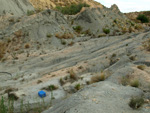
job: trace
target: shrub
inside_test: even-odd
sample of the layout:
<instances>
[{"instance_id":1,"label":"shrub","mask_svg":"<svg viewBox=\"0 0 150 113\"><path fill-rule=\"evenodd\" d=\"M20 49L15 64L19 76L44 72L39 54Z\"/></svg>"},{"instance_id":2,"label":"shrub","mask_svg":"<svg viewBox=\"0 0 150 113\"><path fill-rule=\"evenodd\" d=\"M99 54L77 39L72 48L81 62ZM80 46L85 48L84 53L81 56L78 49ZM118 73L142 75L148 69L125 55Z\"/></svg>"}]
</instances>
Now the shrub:
<instances>
[{"instance_id":1,"label":"shrub","mask_svg":"<svg viewBox=\"0 0 150 113\"><path fill-rule=\"evenodd\" d=\"M110 29L108 29L104 28L103 31L105 34L109 34L110 33Z\"/></svg>"},{"instance_id":2,"label":"shrub","mask_svg":"<svg viewBox=\"0 0 150 113\"><path fill-rule=\"evenodd\" d=\"M29 44L25 44L24 47L26 49L30 48L30 45Z\"/></svg>"},{"instance_id":3,"label":"shrub","mask_svg":"<svg viewBox=\"0 0 150 113\"><path fill-rule=\"evenodd\" d=\"M138 25L140 24L136 25L135 24L135 29L139 30L143 29L142 25Z\"/></svg>"},{"instance_id":4,"label":"shrub","mask_svg":"<svg viewBox=\"0 0 150 113\"><path fill-rule=\"evenodd\" d=\"M137 20L139 20L143 23L148 23L149 21L148 17L143 14L139 14L137 18Z\"/></svg>"},{"instance_id":5,"label":"shrub","mask_svg":"<svg viewBox=\"0 0 150 113\"><path fill-rule=\"evenodd\" d=\"M65 82L61 77L59 81L61 85L62 87L65 83Z\"/></svg>"},{"instance_id":6,"label":"shrub","mask_svg":"<svg viewBox=\"0 0 150 113\"><path fill-rule=\"evenodd\" d=\"M49 90L57 90L58 88L58 86L53 85L49 85L51 86L48 86Z\"/></svg>"},{"instance_id":7,"label":"shrub","mask_svg":"<svg viewBox=\"0 0 150 113\"><path fill-rule=\"evenodd\" d=\"M130 82L130 86L138 88L140 84L139 81L140 80L134 80Z\"/></svg>"},{"instance_id":8,"label":"shrub","mask_svg":"<svg viewBox=\"0 0 150 113\"><path fill-rule=\"evenodd\" d=\"M105 37L107 35L104 33L102 33L98 35L99 39L101 37Z\"/></svg>"},{"instance_id":9,"label":"shrub","mask_svg":"<svg viewBox=\"0 0 150 113\"><path fill-rule=\"evenodd\" d=\"M78 78L76 74L73 70L72 68L69 72L70 74L70 78L75 80L79 79Z\"/></svg>"},{"instance_id":10,"label":"shrub","mask_svg":"<svg viewBox=\"0 0 150 113\"><path fill-rule=\"evenodd\" d=\"M72 28L78 33L80 33L82 31L82 27L81 26L77 26Z\"/></svg>"},{"instance_id":11,"label":"shrub","mask_svg":"<svg viewBox=\"0 0 150 113\"><path fill-rule=\"evenodd\" d=\"M136 109L140 108L144 103L144 99L141 97L132 97L130 100L129 105L131 108Z\"/></svg>"},{"instance_id":12,"label":"shrub","mask_svg":"<svg viewBox=\"0 0 150 113\"><path fill-rule=\"evenodd\" d=\"M145 65L138 65L137 68L141 70L144 70L145 69Z\"/></svg>"},{"instance_id":13,"label":"shrub","mask_svg":"<svg viewBox=\"0 0 150 113\"><path fill-rule=\"evenodd\" d=\"M122 85L125 86L129 84L129 78L127 77L122 77L121 82Z\"/></svg>"},{"instance_id":14,"label":"shrub","mask_svg":"<svg viewBox=\"0 0 150 113\"><path fill-rule=\"evenodd\" d=\"M69 39L74 38L73 34L71 33L62 33L64 34L60 33L56 33L55 36L56 37L60 39Z\"/></svg>"},{"instance_id":15,"label":"shrub","mask_svg":"<svg viewBox=\"0 0 150 113\"><path fill-rule=\"evenodd\" d=\"M75 87L76 90L80 90L81 86L80 84L76 84Z\"/></svg>"},{"instance_id":16,"label":"shrub","mask_svg":"<svg viewBox=\"0 0 150 113\"><path fill-rule=\"evenodd\" d=\"M66 45L66 41L65 40L61 40L61 44L64 45Z\"/></svg>"},{"instance_id":17,"label":"shrub","mask_svg":"<svg viewBox=\"0 0 150 113\"><path fill-rule=\"evenodd\" d=\"M23 33L22 34L22 30L19 30L15 32L14 35L18 38L20 38L21 37Z\"/></svg>"},{"instance_id":18,"label":"shrub","mask_svg":"<svg viewBox=\"0 0 150 113\"><path fill-rule=\"evenodd\" d=\"M85 3L81 3L77 4L73 4L69 6L62 7L60 6L56 6L56 10L61 12L61 13L70 15L74 15L80 12L83 7L89 7L89 5Z\"/></svg>"},{"instance_id":19,"label":"shrub","mask_svg":"<svg viewBox=\"0 0 150 113\"><path fill-rule=\"evenodd\" d=\"M51 38L52 36L52 34L47 34L47 36L46 34L47 38Z\"/></svg>"},{"instance_id":20,"label":"shrub","mask_svg":"<svg viewBox=\"0 0 150 113\"><path fill-rule=\"evenodd\" d=\"M129 58L130 60L135 61L136 60L136 56L130 56Z\"/></svg>"},{"instance_id":21,"label":"shrub","mask_svg":"<svg viewBox=\"0 0 150 113\"><path fill-rule=\"evenodd\" d=\"M117 23L117 19L116 20L115 18L114 23Z\"/></svg>"},{"instance_id":22,"label":"shrub","mask_svg":"<svg viewBox=\"0 0 150 113\"><path fill-rule=\"evenodd\" d=\"M27 10L27 16L33 15L35 12L32 10Z\"/></svg>"},{"instance_id":23,"label":"shrub","mask_svg":"<svg viewBox=\"0 0 150 113\"><path fill-rule=\"evenodd\" d=\"M67 45L69 46L73 46L74 42L72 41Z\"/></svg>"}]
</instances>

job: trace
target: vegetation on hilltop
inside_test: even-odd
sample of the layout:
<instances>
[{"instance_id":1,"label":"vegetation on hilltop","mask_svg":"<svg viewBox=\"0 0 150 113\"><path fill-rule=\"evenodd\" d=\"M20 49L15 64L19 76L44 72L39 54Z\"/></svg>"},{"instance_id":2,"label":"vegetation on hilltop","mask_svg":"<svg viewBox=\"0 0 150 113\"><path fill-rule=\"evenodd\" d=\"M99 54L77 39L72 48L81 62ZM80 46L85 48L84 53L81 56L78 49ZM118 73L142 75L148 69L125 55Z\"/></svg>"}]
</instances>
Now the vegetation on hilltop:
<instances>
[{"instance_id":1,"label":"vegetation on hilltop","mask_svg":"<svg viewBox=\"0 0 150 113\"><path fill-rule=\"evenodd\" d=\"M137 18L137 20L139 20L143 23L148 23L149 21L148 17L147 16L143 14L139 14Z\"/></svg>"},{"instance_id":2,"label":"vegetation on hilltop","mask_svg":"<svg viewBox=\"0 0 150 113\"><path fill-rule=\"evenodd\" d=\"M73 4L69 6L61 7L63 6L56 6L55 10L56 9L58 11L59 11L64 14L72 15L76 14L81 11L82 8L85 7L89 7L89 5L85 3L80 3L78 4Z\"/></svg>"}]
</instances>

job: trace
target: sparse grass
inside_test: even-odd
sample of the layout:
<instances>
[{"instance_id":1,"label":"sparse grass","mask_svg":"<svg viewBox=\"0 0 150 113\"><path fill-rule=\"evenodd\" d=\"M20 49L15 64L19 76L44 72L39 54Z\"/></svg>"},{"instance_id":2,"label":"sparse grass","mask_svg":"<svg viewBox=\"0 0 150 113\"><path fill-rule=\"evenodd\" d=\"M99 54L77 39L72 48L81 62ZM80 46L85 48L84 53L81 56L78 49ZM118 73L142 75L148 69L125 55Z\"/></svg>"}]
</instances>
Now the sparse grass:
<instances>
[{"instance_id":1,"label":"sparse grass","mask_svg":"<svg viewBox=\"0 0 150 113\"><path fill-rule=\"evenodd\" d=\"M130 82L130 86L138 88L140 85L140 84L139 80L134 80Z\"/></svg>"},{"instance_id":2,"label":"sparse grass","mask_svg":"<svg viewBox=\"0 0 150 113\"><path fill-rule=\"evenodd\" d=\"M138 79L131 78L131 75L127 75L124 77L122 77L121 81L120 81L122 85L126 86L129 85L133 87L136 87L137 88L141 85ZM131 79L132 79L132 80L131 81Z\"/></svg>"},{"instance_id":3,"label":"sparse grass","mask_svg":"<svg viewBox=\"0 0 150 113\"><path fill-rule=\"evenodd\" d=\"M8 110L6 105L5 105L3 96L1 97L0 106L0 113L7 113Z\"/></svg>"},{"instance_id":4,"label":"sparse grass","mask_svg":"<svg viewBox=\"0 0 150 113\"><path fill-rule=\"evenodd\" d=\"M110 33L110 29L104 28L103 27L103 31L105 34L109 34Z\"/></svg>"},{"instance_id":5,"label":"sparse grass","mask_svg":"<svg viewBox=\"0 0 150 113\"><path fill-rule=\"evenodd\" d=\"M105 75L102 71L100 75L98 75L92 76L91 81L90 83L94 83L98 82L103 81L106 79Z\"/></svg>"},{"instance_id":6,"label":"sparse grass","mask_svg":"<svg viewBox=\"0 0 150 113\"><path fill-rule=\"evenodd\" d=\"M50 85L41 89L41 90L45 90L50 91L59 89L58 88L58 86L56 86L52 84L53 85Z\"/></svg>"},{"instance_id":7,"label":"sparse grass","mask_svg":"<svg viewBox=\"0 0 150 113\"><path fill-rule=\"evenodd\" d=\"M147 49L145 50L150 51L150 37L149 39L143 42L143 45L144 49Z\"/></svg>"},{"instance_id":8,"label":"sparse grass","mask_svg":"<svg viewBox=\"0 0 150 113\"><path fill-rule=\"evenodd\" d=\"M0 113L17 113L15 112L22 113L29 113L27 112L36 113L40 113L46 109L51 106L52 102L51 102L53 98L55 97L51 98L50 104L46 105L43 97L42 100L43 100L42 102L40 101L36 103L38 105L33 107L35 108L31 108L30 105L30 103L29 102L25 104L23 99L20 100L20 106L19 104L18 109L19 110L15 111L14 106L14 100L13 98L11 99L6 100L3 96L1 96L0 101ZM53 96L52 90L51 92L51 96Z\"/></svg>"},{"instance_id":9,"label":"sparse grass","mask_svg":"<svg viewBox=\"0 0 150 113\"><path fill-rule=\"evenodd\" d=\"M145 65L138 65L137 68L141 70L144 70L145 69Z\"/></svg>"},{"instance_id":10,"label":"sparse grass","mask_svg":"<svg viewBox=\"0 0 150 113\"><path fill-rule=\"evenodd\" d=\"M138 109L138 108L142 107L143 103L144 105L144 101L143 97L133 97L130 99L129 106L134 109Z\"/></svg>"}]
</instances>

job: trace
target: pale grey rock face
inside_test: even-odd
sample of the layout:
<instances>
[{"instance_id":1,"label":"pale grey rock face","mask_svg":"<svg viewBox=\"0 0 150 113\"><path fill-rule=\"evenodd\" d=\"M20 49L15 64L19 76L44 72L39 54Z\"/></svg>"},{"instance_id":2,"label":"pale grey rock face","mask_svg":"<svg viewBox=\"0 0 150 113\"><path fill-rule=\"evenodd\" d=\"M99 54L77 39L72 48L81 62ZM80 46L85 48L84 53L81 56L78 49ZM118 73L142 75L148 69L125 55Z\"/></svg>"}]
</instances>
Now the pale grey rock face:
<instances>
[{"instance_id":1,"label":"pale grey rock face","mask_svg":"<svg viewBox=\"0 0 150 113\"><path fill-rule=\"evenodd\" d=\"M0 0L0 15L8 14L9 13L14 15L19 16L23 15L27 13L27 10L34 10L33 6L31 4L28 0Z\"/></svg>"},{"instance_id":2,"label":"pale grey rock face","mask_svg":"<svg viewBox=\"0 0 150 113\"><path fill-rule=\"evenodd\" d=\"M128 105L129 99L130 101L131 96L135 95L137 96L142 95L142 91L138 89L129 87L120 86L110 82L100 82L102 83L97 83L84 88L84 89L81 90L67 99L59 103L55 106L48 110L43 112L44 113L120 113L124 112L131 113L139 113L142 111L135 111L131 109Z\"/></svg>"}]
</instances>

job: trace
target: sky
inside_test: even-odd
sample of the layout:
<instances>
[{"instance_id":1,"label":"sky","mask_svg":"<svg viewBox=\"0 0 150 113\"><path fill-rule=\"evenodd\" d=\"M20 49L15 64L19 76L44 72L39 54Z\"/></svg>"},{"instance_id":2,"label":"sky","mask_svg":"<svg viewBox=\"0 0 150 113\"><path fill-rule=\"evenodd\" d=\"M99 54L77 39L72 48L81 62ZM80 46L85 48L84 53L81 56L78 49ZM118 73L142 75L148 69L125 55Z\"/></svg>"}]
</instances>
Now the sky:
<instances>
[{"instance_id":1,"label":"sky","mask_svg":"<svg viewBox=\"0 0 150 113\"><path fill-rule=\"evenodd\" d=\"M150 0L94 0L102 4L107 7L111 7L111 5L116 4L119 8L121 11L122 12L128 12L143 11L150 11Z\"/></svg>"}]
</instances>

